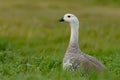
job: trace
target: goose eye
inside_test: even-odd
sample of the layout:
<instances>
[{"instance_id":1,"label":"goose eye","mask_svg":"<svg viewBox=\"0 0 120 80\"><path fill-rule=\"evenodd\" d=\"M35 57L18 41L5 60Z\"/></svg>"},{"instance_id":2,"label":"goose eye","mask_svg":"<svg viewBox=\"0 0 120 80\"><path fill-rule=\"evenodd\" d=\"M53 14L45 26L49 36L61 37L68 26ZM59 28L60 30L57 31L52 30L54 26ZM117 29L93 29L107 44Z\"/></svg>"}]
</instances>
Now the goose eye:
<instances>
[{"instance_id":1,"label":"goose eye","mask_svg":"<svg viewBox=\"0 0 120 80\"><path fill-rule=\"evenodd\" d=\"M69 18L72 16L68 15L68 19Z\"/></svg>"}]
</instances>

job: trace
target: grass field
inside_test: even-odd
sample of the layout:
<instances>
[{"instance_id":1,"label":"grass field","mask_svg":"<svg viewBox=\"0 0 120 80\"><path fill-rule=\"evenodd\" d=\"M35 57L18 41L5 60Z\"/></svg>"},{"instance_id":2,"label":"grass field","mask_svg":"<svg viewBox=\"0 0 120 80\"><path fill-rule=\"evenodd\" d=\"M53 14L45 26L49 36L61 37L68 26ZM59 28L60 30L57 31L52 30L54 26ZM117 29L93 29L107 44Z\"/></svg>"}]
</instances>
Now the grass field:
<instances>
[{"instance_id":1,"label":"grass field","mask_svg":"<svg viewBox=\"0 0 120 80\"><path fill-rule=\"evenodd\" d=\"M61 1L53 0L0 0L0 80L119 80L120 74L120 5L119 7L120 1L118 0L92 0L88 2L88 0L60 0ZM73 73L71 72L67 72L62 70L62 60L68 44L69 43L70 29L68 24L64 23L59 23L58 19L62 17L66 13L72 13L76 15L80 20L79 41L79 45L82 51L99 59L107 68L109 72L105 72L104 74L99 75L91 74L87 76L83 76L77 72Z\"/></svg>"}]
</instances>

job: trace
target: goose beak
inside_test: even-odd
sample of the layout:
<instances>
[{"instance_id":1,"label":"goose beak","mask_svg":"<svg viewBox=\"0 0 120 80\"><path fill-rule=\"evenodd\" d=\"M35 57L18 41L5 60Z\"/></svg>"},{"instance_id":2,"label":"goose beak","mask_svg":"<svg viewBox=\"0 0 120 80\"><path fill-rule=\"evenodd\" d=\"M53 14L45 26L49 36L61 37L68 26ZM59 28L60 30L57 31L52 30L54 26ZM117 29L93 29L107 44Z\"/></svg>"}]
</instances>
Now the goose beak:
<instances>
[{"instance_id":1,"label":"goose beak","mask_svg":"<svg viewBox=\"0 0 120 80\"><path fill-rule=\"evenodd\" d=\"M60 22L64 22L63 16L61 19L59 19Z\"/></svg>"}]
</instances>

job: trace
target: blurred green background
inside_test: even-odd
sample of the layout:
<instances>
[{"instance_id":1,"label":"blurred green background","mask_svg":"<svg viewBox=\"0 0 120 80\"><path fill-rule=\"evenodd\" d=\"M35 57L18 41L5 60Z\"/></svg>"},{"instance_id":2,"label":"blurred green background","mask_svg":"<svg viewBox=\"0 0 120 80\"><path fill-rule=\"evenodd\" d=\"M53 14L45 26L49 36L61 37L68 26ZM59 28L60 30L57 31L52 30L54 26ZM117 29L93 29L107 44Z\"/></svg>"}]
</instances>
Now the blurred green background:
<instances>
[{"instance_id":1,"label":"blurred green background","mask_svg":"<svg viewBox=\"0 0 120 80\"><path fill-rule=\"evenodd\" d=\"M59 0L61 1L53 0L0 0L0 80L80 80L119 80L120 74L120 19L120 0L64 0ZM79 19L80 23L79 38L79 45L82 51L99 59L108 69L109 73L107 71L105 74L99 75L92 74L88 76L81 76L78 72L73 73L64 71L62 69L62 60L67 47L69 42L70 30L69 25L65 23L59 23L59 19L66 13L72 13L76 15Z\"/></svg>"}]
</instances>

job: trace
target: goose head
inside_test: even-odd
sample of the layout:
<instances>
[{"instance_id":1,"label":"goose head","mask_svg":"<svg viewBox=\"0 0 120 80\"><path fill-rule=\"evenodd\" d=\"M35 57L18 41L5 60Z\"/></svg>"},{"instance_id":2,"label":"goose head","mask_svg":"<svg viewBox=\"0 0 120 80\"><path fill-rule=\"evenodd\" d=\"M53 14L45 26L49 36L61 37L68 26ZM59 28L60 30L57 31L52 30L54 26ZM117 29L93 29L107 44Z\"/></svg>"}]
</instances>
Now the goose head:
<instances>
[{"instance_id":1,"label":"goose head","mask_svg":"<svg viewBox=\"0 0 120 80\"><path fill-rule=\"evenodd\" d=\"M67 22L71 24L78 24L79 22L76 16L72 14L66 14L58 21L63 22Z\"/></svg>"},{"instance_id":2,"label":"goose head","mask_svg":"<svg viewBox=\"0 0 120 80\"><path fill-rule=\"evenodd\" d=\"M66 22L70 24L71 31L70 44L74 44L73 43L77 45L78 45L78 34L79 26L79 22L76 16L72 14L66 14L58 21L62 22Z\"/></svg>"}]
</instances>

